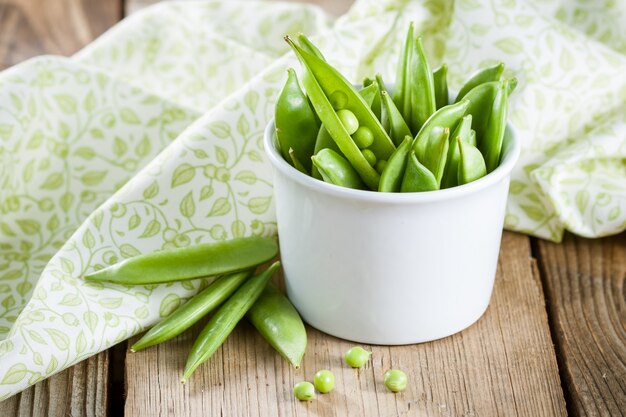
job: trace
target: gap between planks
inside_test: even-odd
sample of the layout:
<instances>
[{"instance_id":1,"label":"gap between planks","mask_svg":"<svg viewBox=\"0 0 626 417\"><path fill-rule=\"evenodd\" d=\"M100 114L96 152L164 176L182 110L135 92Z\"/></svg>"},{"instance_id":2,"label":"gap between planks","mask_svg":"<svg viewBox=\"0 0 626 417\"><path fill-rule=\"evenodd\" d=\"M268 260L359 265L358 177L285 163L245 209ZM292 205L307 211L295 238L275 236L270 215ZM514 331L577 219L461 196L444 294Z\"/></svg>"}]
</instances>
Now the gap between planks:
<instances>
[{"instance_id":1,"label":"gap between planks","mask_svg":"<svg viewBox=\"0 0 626 417\"><path fill-rule=\"evenodd\" d=\"M308 327L309 343L302 368L294 370L261 338L247 322L240 324L227 341L206 364L202 365L184 387L179 381L188 352L203 323L170 342L135 353L128 353L126 360L127 389L126 416L191 416L214 415L279 416L327 416L356 415L379 416L413 415L446 416L565 416L565 406L538 273L530 252L529 237L505 231L503 239L494 294L489 309L480 321L457 335L434 342L396 347L368 346L373 352L373 360L360 370L352 370L342 363L343 353L354 344L324 334ZM336 375L336 390L308 403L295 402L291 392L293 385L300 380L312 380L315 371L330 368ZM382 383L382 374L391 367L402 369L409 375L410 384L406 391L395 395L388 392Z\"/></svg>"}]
</instances>

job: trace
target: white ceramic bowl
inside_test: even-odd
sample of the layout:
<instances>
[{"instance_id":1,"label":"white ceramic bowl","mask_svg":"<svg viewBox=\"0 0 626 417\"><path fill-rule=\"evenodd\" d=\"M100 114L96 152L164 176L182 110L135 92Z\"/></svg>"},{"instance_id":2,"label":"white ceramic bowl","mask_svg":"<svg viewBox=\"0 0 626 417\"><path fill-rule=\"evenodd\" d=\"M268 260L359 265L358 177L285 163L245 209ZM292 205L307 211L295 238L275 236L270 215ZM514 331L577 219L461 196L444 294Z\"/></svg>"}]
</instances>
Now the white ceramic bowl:
<instances>
[{"instance_id":1,"label":"white ceramic bowl","mask_svg":"<svg viewBox=\"0 0 626 417\"><path fill-rule=\"evenodd\" d=\"M264 140L265 150L274 168L274 189L281 254L288 296L307 323L324 332L341 338L363 343L391 345L424 342L455 334L478 320L488 306L495 277L511 171L519 156L520 144L510 124L504 140L502 162L498 168L483 178L468 184L438 191L414 193L383 193L350 189L329 184L300 173L283 159L275 145L273 120L267 127Z\"/></svg>"}]
</instances>

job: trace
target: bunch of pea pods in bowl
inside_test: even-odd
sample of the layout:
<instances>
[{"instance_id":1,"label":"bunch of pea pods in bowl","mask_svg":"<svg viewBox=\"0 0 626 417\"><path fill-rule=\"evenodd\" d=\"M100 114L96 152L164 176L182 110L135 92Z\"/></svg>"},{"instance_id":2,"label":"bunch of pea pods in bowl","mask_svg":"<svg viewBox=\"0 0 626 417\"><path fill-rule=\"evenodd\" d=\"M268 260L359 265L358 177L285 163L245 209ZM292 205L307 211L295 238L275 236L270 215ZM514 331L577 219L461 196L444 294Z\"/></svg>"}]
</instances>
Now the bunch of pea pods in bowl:
<instances>
[{"instance_id":1,"label":"bunch of pea pods in bowl","mask_svg":"<svg viewBox=\"0 0 626 417\"><path fill-rule=\"evenodd\" d=\"M300 81L292 68L277 102L275 116L265 130L264 147L274 169L274 187L280 245L287 295L307 323L339 338L365 343L391 345L425 342L454 334L476 322L488 307L495 277L511 171L520 155L520 143L507 118L508 98L518 84L515 79L503 79L503 64L487 67L470 76L456 95L448 91L445 64L432 72L420 39L409 26L394 85L387 87L380 74L356 87L327 62L320 51L302 34L295 40L286 38L303 67Z\"/></svg>"}]
</instances>

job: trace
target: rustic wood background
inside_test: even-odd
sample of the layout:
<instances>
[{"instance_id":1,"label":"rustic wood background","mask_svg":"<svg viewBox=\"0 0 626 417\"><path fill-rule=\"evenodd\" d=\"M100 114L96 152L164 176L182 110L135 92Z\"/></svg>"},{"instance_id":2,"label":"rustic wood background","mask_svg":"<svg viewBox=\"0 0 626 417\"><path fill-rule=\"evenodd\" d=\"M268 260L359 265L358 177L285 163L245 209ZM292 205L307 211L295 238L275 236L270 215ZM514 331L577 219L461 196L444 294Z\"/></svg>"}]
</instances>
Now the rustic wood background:
<instances>
[{"instance_id":1,"label":"rustic wood background","mask_svg":"<svg viewBox=\"0 0 626 417\"><path fill-rule=\"evenodd\" d=\"M476 324L455 336L429 343L400 347L371 346L374 360L361 370L351 370L342 364L342 353L352 345L309 328L309 344L302 368L293 371L246 322L241 324L216 355L184 387L178 382L186 354L200 326L164 345L130 354L126 341L34 386L0 404L0 416L198 416L202 415L247 416L394 416L399 415L472 416L625 416L626 410L626 234L604 239L590 240L567 235L562 244L554 244L514 233L504 233L493 300L485 316ZM0 0L0 70L42 53L70 55L127 15L156 1L147 0ZM333 370L337 379L337 390L306 404L292 399L291 388L295 382L311 378L316 371L325 368ZM410 385L405 392L393 395L382 384L382 374L392 366L409 372ZM312 0L337 16L349 8L352 1Z\"/></svg>"}]
</instances>

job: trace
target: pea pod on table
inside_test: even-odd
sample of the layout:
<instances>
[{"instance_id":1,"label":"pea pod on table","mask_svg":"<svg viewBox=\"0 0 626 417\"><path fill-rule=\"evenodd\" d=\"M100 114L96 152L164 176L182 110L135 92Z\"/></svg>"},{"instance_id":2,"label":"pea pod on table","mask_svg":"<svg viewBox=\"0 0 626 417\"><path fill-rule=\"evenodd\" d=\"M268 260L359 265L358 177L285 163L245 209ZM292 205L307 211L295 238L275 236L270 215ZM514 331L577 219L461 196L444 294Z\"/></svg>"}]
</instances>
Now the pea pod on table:
<instances>
[{"instance_id":1,"label":"pea pod on table","mask_svg":"<svg viewBox=\"0 0 626 417\"><path fill-rule=\"evenodd\" d=\"M304 51L290 39L286 38L302 64L311 76L304 80L307 93L322 122L342 152L370 189L377 189L380 176L363 156L357 145L353 141L337 113L344 110L353 114L358 121L358 126L364 126L370 129L375 137L370 149L376 155L377 159L387 159L395 148L389 137L367 104L352 85L339 73L324 61ZM334 95L345 98L345 107L338 109L333 107L330 100Z\"/></svg>"},{"instance_id":2,"label":"pea pod on table","mask_svg":"<svg viewBox=\"0 0 626 417\"><path fill-rule=\"evenodd\" d=\"M244 238L237 238L221 242L200 244L172 250L167 250L149 253L130 258L104 269L85 275L85 280L96 281L106 281L119 284L135 285L146 284L155 284L231 273L248 269L268 261L277 255L278 249L276 241L272 238L253 236Z\"/></svg>"},{"instance_id":3,"label":"pea pod on table","mask_svg":"<svg viewBox=\"0 0 626 417\"><path fill-rule=\"evenodd\" d=\"M275 350L288 360L295 368L299 367L307 346L307 335L303 322L295 308L284 294L269 284L264 290L259 298L246 314L247 318Z\"/></svg>"},{"instance_id":4,"label":"pea pod on table","mask_svg":"<svg viewBox=\"0 0 626 417\"><path fill-rule=\"evenodd\" d=\"M150 329L141 339L132 345L131 350L134 352L163 342L171 339L177 336L189 328L195 323L222 303L253 274L253 269L220 277L206 288L173 312L173 313Z\"/></svg>"},{"instance_id":5,"label":"pea pod on table","mask_svg":"<svg viewBox=\"0 0 626 417\"><path fill-rule=\"evenodd\" d=\"M181 382L185 383L197 368L199 366L210 358L222 344L238 323L257 300L261 294L274 272L280 267L280 262L276 262L267 269L259 274L252 277L237 290L215 313L201 332L193 345L189 354Z\"/></svg>"}]
</instances>

